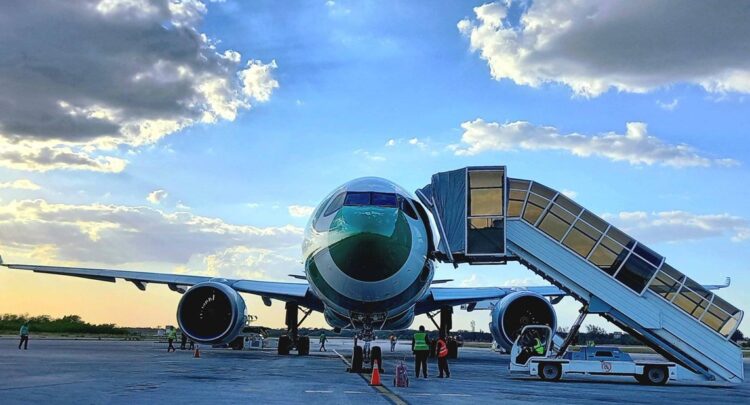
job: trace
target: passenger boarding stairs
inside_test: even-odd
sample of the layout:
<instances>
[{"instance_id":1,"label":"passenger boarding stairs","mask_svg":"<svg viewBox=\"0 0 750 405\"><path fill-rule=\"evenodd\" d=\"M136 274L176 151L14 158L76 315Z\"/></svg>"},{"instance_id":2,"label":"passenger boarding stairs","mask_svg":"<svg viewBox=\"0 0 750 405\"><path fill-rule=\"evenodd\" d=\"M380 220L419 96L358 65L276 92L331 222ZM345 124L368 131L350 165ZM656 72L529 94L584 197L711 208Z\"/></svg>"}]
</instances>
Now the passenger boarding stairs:
<instances>
[{"instance_id":1,"label":"passenger boarding stairs","mask_svg":"<svg viewBox=\"0 0 750 405\"><path fill-rule=\"evenodd\" d=\"M516 260L588 306L588 312L600 314L626 331L638 337L646 344L670 360L679 364L706 380L722 380L738 384L744 380L742 349L729 339L742 321L743 312L669 265L663 257L558 192L536 182L517 179L506 179L504 194L504 256L506 260ZM463 239L471 242L471 233L476 231L471 219L471 197L467 198L466 215L469 219L466 226L468 236ZM438 203L429 207L441 223L446 216L445 208ZM424 203L436 202L435 198L426 187L416 193ZM472 168L468 168L466 191L468 196L474 191L469 180ZM446 239L450 245L451 234Z\"/></svg>"}]
</instances>

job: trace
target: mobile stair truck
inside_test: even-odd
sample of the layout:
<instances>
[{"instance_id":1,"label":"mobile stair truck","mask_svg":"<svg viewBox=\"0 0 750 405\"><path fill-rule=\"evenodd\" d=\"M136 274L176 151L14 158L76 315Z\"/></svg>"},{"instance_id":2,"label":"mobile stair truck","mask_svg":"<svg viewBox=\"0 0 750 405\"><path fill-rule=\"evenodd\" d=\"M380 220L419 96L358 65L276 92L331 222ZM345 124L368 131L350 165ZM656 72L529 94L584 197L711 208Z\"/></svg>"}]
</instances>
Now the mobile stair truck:
<instances>
[{"instance_id":1,"label":"mobile stair truck","mask_svg":"<svg viewBox=\"0 0 750 405\"><path fill-rule=\"evenodd\" d=\"M569 344L560 347L556 353L552 348L553 336L551 329L547 326L539 325L527 325L522 330L511 349L509 369L511 374L537 376L544 380L558 381L565 375L575 374L590 375L633 376L640 384L663 385L672 380L692 379L688 370L681 370L680 366L674 363L656 360L633 360L629 354L613 347L583 347L577 352L569 352L565 350ZM543 354L538 353L533 349L541 342L544 348Z\"/></svg>"}]
</instances>

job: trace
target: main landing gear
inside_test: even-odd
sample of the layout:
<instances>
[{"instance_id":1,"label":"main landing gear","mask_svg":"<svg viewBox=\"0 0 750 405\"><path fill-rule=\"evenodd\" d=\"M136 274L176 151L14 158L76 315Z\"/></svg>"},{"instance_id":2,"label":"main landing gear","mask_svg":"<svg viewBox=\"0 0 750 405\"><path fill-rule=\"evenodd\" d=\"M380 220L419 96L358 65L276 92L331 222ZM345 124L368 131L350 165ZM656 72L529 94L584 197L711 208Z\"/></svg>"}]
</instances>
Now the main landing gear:
<instances>
[{"instance_id":1,"label":"main landing gear","mask_svg":"<svg viewBox=\"0 0 750 405\"><path fill-rule=\"evenodd\" d=\"M455 339L450 337L450 332L452 328L452 323L453 307L449 306L443 306L440 310L435 312L426 314L438 330L440 334L446 337L446 343L448 350L448 358L455 359L458 357L458 344ZM435 338L430 349L430 357L433 358L437 357L436 348L437 343ZM435 317L439 314L440 318L440 325L435 321Z\"/></svg>"},{"instance_id":2,"label":"main landing gear","mask_svg":"<svg viewBox=\"0 0 750 405\"><path fill-rule=\"evenodd\" d=\"M310 340L308 336L299 336L299 327L302 323L310 314L313 311L309 309L301 309L298 304L291 302L286 302L286 313L285 321L287 328L287 334L279 337L278 350L278 355L289 355L291 350L296 349L299 356L309 355L310 347ZM298 320L300 310L304 315L302 319Z\"/></svg>"}]
</instances>

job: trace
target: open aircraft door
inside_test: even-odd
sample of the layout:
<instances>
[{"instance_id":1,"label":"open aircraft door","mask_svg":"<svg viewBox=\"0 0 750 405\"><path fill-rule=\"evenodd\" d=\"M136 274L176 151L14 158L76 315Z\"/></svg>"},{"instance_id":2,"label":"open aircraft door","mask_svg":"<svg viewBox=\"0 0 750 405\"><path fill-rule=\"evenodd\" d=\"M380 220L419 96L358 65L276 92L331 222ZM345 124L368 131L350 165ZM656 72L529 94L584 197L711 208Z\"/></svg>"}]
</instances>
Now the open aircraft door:
<instances>
[{"instance_id":1,"label":"open aircraft door","mask_svg":"<svg viewBox=\"0 0 750 405\"><path fill-rule=\"evenodd\" d=\"M436 257L439 261L453 263L456 267L459 263L480 264L494 264L505 263L507 256L506 252L505 215L507 208L507 179L505 166L482 166L480 167L468 167L456 170L434 174L430 184L416 191L417 196L433 215L440 238L440 242L436 248Z\"/></svg>"}]
</instances>

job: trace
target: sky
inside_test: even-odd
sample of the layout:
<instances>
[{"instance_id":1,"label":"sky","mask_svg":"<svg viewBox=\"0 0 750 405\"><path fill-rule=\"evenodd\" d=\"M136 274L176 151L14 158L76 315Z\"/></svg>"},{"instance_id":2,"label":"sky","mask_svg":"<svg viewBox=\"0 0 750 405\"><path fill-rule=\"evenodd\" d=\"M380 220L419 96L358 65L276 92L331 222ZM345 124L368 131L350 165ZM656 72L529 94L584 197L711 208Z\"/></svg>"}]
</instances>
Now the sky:
<instances>
[{"instance_id":1,"label":"sky","mask_svg":"<svg viewBox=\"0 0 750 405\"><path fill-rule=\"evenodd\" d=\"M733 285L718 294L745 311L749 308L750 218L746 187L749 178L750 10L743 2L726 2L719 8L707 1L618 2L578 1L465 2L327 1L208 1L90 0L71 3L39 0L0 3L0 246L5 262L65 265L287 281L289 274L302 274L300 242L309 213L332 189L353 178L372 175L388 178L412 191L426 185L433 173L473 165L506 165L510 177L533 179L565 193L663 255L675 267L699 282L716 284L731 276ZM0 270L0 313L77 314L87 320L129 326L174 325L178 296L164 286L150 285L145 293L122 281L113 283ZM436 277L453 279L453 286L545 285L544 281L517 264L502 266L439 266ZM266 308L257 297L245 296L249 311L270 327L283 327L282 303ZM487 330L488 312L456 312L455 328ZM580 305L567 297L557 307L561 325L570 325ZM324 326L322 317L315 314L306 325ZM614 330L600 319L589 321Z\"/></svg>"}]
</instances>

